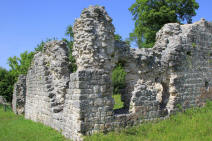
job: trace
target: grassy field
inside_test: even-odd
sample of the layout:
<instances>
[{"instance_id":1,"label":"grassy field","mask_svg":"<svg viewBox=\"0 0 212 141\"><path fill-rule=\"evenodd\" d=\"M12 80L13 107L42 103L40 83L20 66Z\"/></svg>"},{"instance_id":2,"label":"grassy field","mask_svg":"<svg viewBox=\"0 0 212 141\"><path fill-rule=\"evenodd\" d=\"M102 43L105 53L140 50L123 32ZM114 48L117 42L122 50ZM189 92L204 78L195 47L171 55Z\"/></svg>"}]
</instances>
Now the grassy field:
<instances>
[{"instance_id":1,"label":"grassy field","mask_svg":"<svg viewBox=\"0 0 212 141\"><path fill-rule=\"evenodd\" d=\"M145 123L141 125L134 127L126 129L120 130L122 131L111 132L105 135L103 134L96 134L92 136L85 137L85 141L212 141L212 102L209 102L206 107L202 108L197 108L188 110L183 113L178 113L177 115L173 116L166 120L155 123ZM18 116L14 115L11 111L4 112L2 107L0 107L0 141L68 141L61 135L56 131L39 123L36 123L29 120L25 120L22 116Z\"/></svg>"},{"instance_id":2,"label":"grassy field","mask_svg":"<svg viewBox=\"0 0 212 141\"><path fill-rule=\"evenodd\" d=\"M0 106L0 141L67 141L61 134L54 130L39 123L35 123L35 122L29 120L25 120L23 116L17 116L9 110L6 112L4 112L2 106Z\"/></svg>"}]
</instances>

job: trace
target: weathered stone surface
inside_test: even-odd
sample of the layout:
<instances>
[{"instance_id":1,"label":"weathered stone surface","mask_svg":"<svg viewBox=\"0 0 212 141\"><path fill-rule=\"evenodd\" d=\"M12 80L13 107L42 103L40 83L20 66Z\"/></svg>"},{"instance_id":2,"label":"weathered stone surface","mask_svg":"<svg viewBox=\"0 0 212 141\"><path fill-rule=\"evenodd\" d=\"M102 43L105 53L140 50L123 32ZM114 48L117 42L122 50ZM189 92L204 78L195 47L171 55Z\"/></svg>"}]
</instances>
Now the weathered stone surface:
<instances>
[{"instance_id":1,"label":"weathered stone surface","mask_svg":"<svg viewBox=\"0 0 212 141\"><path fill-rule=\"evenodd\" d=\"M63 126L63 110L65 101L66 89L68 88L69 76L70 75L68 59L68 51L65 43L61 41L53 41L46 43L44 48L42 52L38 52L34 57L32 64L28 72L26 80L27 86L26 95L25 116L27 119L31 119L35 121L41 122L54 128L58 130L62 130Z\"/></svg>"},{"instance_id":2,"label":"weathered stone surface","mask_svg":"<svg viewBox=\"0 0 212 141\"><path fill-rule=\"evenodd\" d=\"M12 106L14 113L19 114L24 114L25 110L25 106L26 90L26 76L24 75L20 75L17 82L15 83L14 87L13 98L12 102Z\"/></svg>"},{"instance_id":3,"label":"weathered stone surface","mask_svg":"<svg viewBox=\"0 0 212 141\"><path fill-rule=\"evenodd\" d=\"M105 10L104 7L95 6L91 6L88 8L83 10L81 16L75 22L73 30L74 34L74 50L73 55L75 56L77 65L79 70L90 68L109 70L113 69L113 63L110 63L113 61L114 49L114 32L115 30L113 25L112 24L112 20L108 15Z\"/></svg>"},{"instance_id":4,"label":"weathered stone surface","mask_svg":"<svg viewBox=\"0 0 212 141\"><path fill-rule=\"evenodd\" d=\"M100 131L107 132L118 128L132 126L147 120L161 119L165 118L177 110L179 105L185 109L191 107L200 106L204 105L207 99L212 99L212 24L203 19L193 24L182 25L175 23L166 24L157 34L155 46L150 49L133 49L123 41L114 41L114 29L111 18L107 14L104 8L99 6L90 6L88 9L84 9L79 19L77 19L74 25L74 43L73 54L75 57L78 70L72 74L68 69L68 51L65 44L60 41L54 41L47 43L43 51L35 55L33 62L26 78L26 93L25 116L26 118L46 124L62 132L63 135L74 140L82 140L82 135L89 135ZM126 78L126 88L122 90L121 97L124 105L123 109L113 110L114 102L112 95L111 72L117 62L122 62L127 73Z\"/></svg>"}]
</instances>

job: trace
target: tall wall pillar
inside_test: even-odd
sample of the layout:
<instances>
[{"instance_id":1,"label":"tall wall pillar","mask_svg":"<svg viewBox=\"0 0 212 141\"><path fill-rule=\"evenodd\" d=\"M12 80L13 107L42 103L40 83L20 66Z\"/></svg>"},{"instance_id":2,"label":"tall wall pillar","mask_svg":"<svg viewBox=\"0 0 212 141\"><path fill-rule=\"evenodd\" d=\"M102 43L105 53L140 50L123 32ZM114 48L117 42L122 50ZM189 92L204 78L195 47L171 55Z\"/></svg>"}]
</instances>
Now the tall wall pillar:
<instances>
[{"instance_id":1,"label":"tall wall pillar","mask_svg":"<svg viewBox=\"0 0 212 141\"><path fill-rule=\"evenodd\" d=\"M79 116L80 129L82 134L90 134L96 131L101 130L105 130L105 124L112 120L113 110L114 101L112 97L112 91L111 74L112 70L115 65L114 52L114 27L112 24L112 20L105 11L104 7L96 6L90 6L88 9L84 9L79 19L76 20L73 28L74 34L74 50L73 55L75 56L78 69L75 75L76 77L73 84L72 88L72 96L78 99L72 101L76 107L78 106L79 112L80 118Z\"/></svg>"}]
</instances>

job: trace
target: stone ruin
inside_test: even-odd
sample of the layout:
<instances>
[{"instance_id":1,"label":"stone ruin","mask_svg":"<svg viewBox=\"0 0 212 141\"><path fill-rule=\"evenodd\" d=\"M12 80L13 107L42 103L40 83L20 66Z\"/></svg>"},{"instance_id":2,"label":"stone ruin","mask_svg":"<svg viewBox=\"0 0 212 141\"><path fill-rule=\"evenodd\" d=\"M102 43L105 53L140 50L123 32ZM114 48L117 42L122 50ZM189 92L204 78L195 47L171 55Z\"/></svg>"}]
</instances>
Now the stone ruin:
<instances>
[{"instance_id":1,"label":"stone ruin","mask_svg":"<svg viewBox=\"0 0 212 141\"><path fill-rule=\"evenodd\" d=\"M25 113L25 118L42 123L62 132L65 137L75 140L83 140L82 135L90 135L97 132L105 132L135 125L147 120L162 119L179 110L179 106L184 109L199 106L203 106L208 99L212 99L212 24L202 19L198 22L191 24L181 25L177 23L170 23L165 25L156 35L156 42L153 48L147 49L134 49L124 42L114 40L114 27L110 18L103 7L97 6L92 6L83 10L81 16L75 22L73 30L74 32L74 42L73 55L76 60L77 68L77 72L70 72L68 57L68 51L66 45L63 41L53 41L46 43L43 51L36 53L29 70L27 76L20 76L18 81L15 86L13 97L13 111L18 114ZM124 62L124 68L127 73L126 78L126 86L121 94L121 98L124 103L123 109L113 110L114 102L112 94L111 72L118 62Z\"/></svg>"},{"instance_id":2,"label":"stone ruin","mask_svg":"<svg viewBox=\"0 0 212 141\"><path fill-rule=\"evenodd\" d=\"M18 79L18 82L15 83L13 92L12 107L13 110L15 114L24 114L25 104L26 98L25 100L26 96L26 76L24 75L20 75Z\"/></svg>"}]
</instances>

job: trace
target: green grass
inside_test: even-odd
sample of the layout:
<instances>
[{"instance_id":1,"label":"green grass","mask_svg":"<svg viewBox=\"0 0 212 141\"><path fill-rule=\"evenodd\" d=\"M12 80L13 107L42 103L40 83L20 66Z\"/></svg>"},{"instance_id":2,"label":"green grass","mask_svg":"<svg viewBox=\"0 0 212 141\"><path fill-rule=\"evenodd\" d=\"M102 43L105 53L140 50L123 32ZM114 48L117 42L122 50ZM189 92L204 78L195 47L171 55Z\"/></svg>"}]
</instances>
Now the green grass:
<instances>
[{"instance_id":1,"label":"green grass","mask_svg":"<svg viewBox=\"0 0 212 141\"><path fill-rule=\"evenodd\" d=\"M212 102L209 102L206 107L202 108L200 108L190 109L182 113L178 113L175 115L166 120L155 122L157 123L152 123L148 122L140 125L119 131L110 132L110 133L104 135L103 133L97 134L91 136L85 137L86 141L212 141Z\"/></svg>"},{"instance_id":2,"label":"green grass","mask_svg":"<svg viewBox=\"0 0 212 141\"><path fill-rule=\"evenodd\" d=\"M148 122L141 125L118 131L111 132L107 134L102 134L104 133L97 134L90 136L85 137L85 141L212 141L212 102L209 102L206 107L202 108L198 108L190 109L182 113L178 113L166 120L160 121L153 123ZM0 105L0 141L68 141L60 133L54 130L39 123L36 123L32 121L24 119L24 116L18 116L14 114L10 111L4 112L2 107Z\"/></svg>"},{"instance_id":3,"label":"green grass","mask_svg":"<svg viewBox=\"0 0 212 141\"><path fill-rule=\"evenodd\" d=\"M46 126L40 123L36 123L32 121L24 119L24 117L22 116L18 116L11 112L11 110L9 110L6 112L3 111L3 107L1 105L0 107L0 141L68 141L58 132L49 127Z\"/></svg>"},{"instance_id":4,"label":"green grass","mask_svg":"<svg viewBox=\"0 0 212 141\"><path fill-rule=\"evenodd\" d=\"M114 109L115 111L115 109L119 109L123 107L123 102L121 100L121 95L119 94L115 94L112 96L115 102L113 110Z\"/></svg>"}]
</instances>

